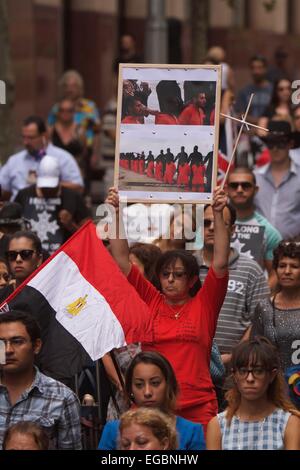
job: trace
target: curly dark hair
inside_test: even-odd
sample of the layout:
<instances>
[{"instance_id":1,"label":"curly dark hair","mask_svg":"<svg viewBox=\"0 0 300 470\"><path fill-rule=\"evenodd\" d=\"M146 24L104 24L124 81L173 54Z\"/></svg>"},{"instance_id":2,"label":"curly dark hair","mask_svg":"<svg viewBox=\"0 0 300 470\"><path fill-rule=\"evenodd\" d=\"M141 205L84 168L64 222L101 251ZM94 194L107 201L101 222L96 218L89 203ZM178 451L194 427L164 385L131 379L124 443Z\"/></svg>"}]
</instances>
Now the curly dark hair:
<instances>
[{"instance_id":1,"label":"curly dark hair","mask_svg":"<svg viewBox=\"0 0 300 470\"><path fill-rule=\"evenodd\" d=\"M278 247L274 250L273 267L276 270L278 267L280 259L284 257L295 258L300 260L300 237L295 237L295 238L288 240L284 240L279 243Z\"/></svg>"}]
</instances>

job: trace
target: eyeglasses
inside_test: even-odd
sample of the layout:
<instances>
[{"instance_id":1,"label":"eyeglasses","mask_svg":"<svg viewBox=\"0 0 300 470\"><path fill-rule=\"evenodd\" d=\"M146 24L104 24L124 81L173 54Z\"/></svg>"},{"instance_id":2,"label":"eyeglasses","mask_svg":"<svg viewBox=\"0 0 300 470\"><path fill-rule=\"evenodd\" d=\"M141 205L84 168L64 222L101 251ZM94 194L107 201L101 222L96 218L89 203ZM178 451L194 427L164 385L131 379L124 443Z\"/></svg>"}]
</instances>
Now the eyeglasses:
<instances>
[{"instance_id":1,"label":"eyeglasses","mask_svg":"<svg viewBox=\"0 0 300 470\"><path fill-rule=\"evenodd\" d=\"M269 150L270 149L276 148L281 149L285 149L287 146L289 142L288 140L282 140L284 141L276 142L267 142L266 144Z\"/></svg>"},{"instance_id":2,"label":"eyeglasses","mask_svg":"<svg viewBox=\"0 0 300 470\"><path fill-rule=\"evenodd\" d=\"M237 190L240 185L242 189L245 190L245 191L250 189L253 188L253 184L249 182L230 182L232 183L228 183L229 188L234 189L232 190Z\"/></svg>"},{"instance_id":3,"label":"eyeglasses","mask_svg":"<svg viewBox=\"0 0 300 470\"><path fill-rule=\"evenodd\" d=\"M15 261L19 254L23 261L32 259L32 257L35 252L35 250L27 249L24 250L16 251L13 250L9 251L6 252L6 256L9 262L10 261Z\"/></svg>"},{"instance_id":4,"label":"eyeglasses","mask_svg":"<svg viewBox=\"0 0 300 470\"><path fill-rule=\"evenodd\" d=\"M250 369L249 369L246 367L242 367L238 368L233 372L237 374L239 378L244 379L246 379L250 373L251 373L254 378L256 379L260 379L264 378L266 374L269 370L259 366L256 366ZM272 369L275 370L277 369Z\"/></svg>"},{"instance_id":5,"label":"eyeglasses","mask_svg":"<svg viewBox=\"0 0 300 470\"><path fill-rule=\"evenodd\" d=\"M171 274L172 274L173 278L176 279L181 279L187 275L188 274L184 271L162 271L160 274L162 278L167 279L168 279Z\"/></svg>"},{"instance_id":6,"label":"eyeglasses","mask_svg":"<svg viewBox=\"0 0 300 470\"><path fill-rule=\"evenodd\" d=\"M29 342L27 339L20 337L15 337L17 338L6 339L0 338L0 342L1 341L5 344L6 348L8 344L9 345L14 348L17 348L22 346Z\"/></svg>"}]
</instances>

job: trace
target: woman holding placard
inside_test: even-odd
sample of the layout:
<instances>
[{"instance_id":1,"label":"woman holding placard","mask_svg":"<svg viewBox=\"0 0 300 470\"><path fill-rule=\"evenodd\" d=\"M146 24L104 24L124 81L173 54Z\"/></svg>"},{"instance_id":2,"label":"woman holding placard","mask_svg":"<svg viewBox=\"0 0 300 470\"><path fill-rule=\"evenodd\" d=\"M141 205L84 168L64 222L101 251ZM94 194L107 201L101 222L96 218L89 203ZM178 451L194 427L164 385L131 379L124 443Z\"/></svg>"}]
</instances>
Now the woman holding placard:
<instances>
[{"instance_id":1,"label":"woman holding placard","mask_svg":"<svg viewBox=\"0 0 300 470\"><path fill-rule=\"evenodd\" d=\"M223 212L227 200L225 192L220 188L215 191L212 205L215 218L215 233L214 260L202 288L199 291L199 270L196 260L191 253L180 250L164 253L159 259L156 266L156 273L159 279L160 291L151 285L130 262L127 239L110 239L111 252L123 272L145 302L149 307L149 314L153 319L154 342L150 344L142 344L142 350L156 350L168 358L173 367L179 383L180 393L176 412L185 418L206 425L211 418L217 414L217 401L209 370L211 348L219 312L226 294L228 278L227 268L229 247L229 232L224 223ZM106 202L112 205L116 210L119 206L119 199L117 189L111 188Z\"/></svg>"}]
</instances>

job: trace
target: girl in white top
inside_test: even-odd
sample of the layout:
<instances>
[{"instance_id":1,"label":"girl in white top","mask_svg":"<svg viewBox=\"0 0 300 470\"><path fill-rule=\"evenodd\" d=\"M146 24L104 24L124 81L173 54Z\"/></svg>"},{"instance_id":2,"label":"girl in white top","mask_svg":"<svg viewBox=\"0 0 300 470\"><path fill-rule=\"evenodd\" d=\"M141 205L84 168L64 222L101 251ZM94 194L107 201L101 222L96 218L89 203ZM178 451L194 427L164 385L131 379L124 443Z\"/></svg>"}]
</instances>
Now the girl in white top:
<instances>
[{"instance_id":1,"label":"girl in white top","mask_svg":"<svg viewBox=\"0 0 300 470\"><path fill-rule=\"evenodd\" d=\"M233 387L226 394L228 405L225 411L219 414L209 422L207 430L207 450L277 450L281 449L292 450L300 450L300 412L294 409L288 398L285 382L279 368L279 359L277 350L270 341L263 337L255 337L254 339L242 342L234 349L232 357L232 371Z\"/></svg>"}]
</instances>

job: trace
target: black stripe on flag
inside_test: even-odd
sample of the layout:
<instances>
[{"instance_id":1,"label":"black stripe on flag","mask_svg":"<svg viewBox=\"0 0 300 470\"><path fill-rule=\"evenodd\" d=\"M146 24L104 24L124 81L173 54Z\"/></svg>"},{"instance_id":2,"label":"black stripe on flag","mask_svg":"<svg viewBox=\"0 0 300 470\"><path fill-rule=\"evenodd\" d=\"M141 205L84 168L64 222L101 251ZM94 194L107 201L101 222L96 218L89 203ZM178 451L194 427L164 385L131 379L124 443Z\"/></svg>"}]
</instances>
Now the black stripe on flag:
<instances>
[{"instance_id":1,"label":"black stripe on flag","mask_svg":"<svg viewBox=\"0 0 300 470\"><path fill-rule=\"evenodd\" d=\"M87 365L91 365L92 360L83 347L55 318L56 313L52 308L46 299L39 291L32 287L27 285L19 292L17 296L10 300L8 303L10 309L20 310L32 314L39 324L42 333L41 337L43 344L41 351L37 357L36 363L42 372L58 380L73 377L76 373L80 373Z\"/></svg>"}]
</instances>

